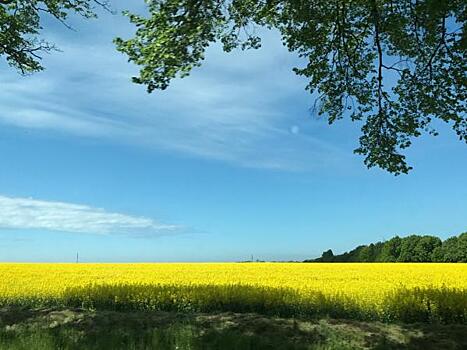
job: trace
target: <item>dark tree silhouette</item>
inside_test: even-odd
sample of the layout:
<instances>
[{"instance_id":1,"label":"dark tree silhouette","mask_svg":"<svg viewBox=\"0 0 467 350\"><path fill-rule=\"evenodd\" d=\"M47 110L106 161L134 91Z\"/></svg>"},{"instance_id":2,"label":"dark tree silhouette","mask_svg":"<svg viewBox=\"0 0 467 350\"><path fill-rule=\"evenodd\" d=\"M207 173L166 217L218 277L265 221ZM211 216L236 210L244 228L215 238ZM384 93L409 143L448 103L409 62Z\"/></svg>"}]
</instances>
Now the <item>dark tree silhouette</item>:
<instances>
[{"instance_id":1,"label":"dark tree silhouette","mask_svg":"<svg viewBox=\"0 0 467 350\"><path fill-rule=\"evenodd\" d=\"M437 237L425 235L426 236L412 235L402 238L397 236L385 242L378 242L374 244L366 245L362 245L348 252L338 255L334 255L330 249L324 252L320 258L307 260L305 262L467 262L467 232L456 237L452 237L447 239L443 242Z\"/></svg>"}]
</instances>

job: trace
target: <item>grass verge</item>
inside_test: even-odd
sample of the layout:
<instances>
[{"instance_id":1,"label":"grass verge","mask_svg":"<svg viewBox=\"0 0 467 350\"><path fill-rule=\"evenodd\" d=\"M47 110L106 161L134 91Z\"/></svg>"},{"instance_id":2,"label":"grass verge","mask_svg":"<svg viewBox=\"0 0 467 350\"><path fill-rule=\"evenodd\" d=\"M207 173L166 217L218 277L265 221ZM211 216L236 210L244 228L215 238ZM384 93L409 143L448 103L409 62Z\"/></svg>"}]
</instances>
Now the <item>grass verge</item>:
<instances>
[{"instance_id":1,"label":"grass verge","mask_svg":"<svg viewBox=\"0 0 467 350\"><path fill-rule=\"evenodd\" d=\"M305 320L296 318L285 318L266 316L253 313L196 313L133 311L111 311L78 309L5 307L0 310L0 349L17 350L32 350L123 349L206 350L232 350L236 349L249 350L281 349L288 350L361 349L421 349L425 350L438 349L454 350L467 348L467 325L438 325L422 323L408 324L389 324L378 322L366 322L332 319Z\"/></svg>"}]
</instances>

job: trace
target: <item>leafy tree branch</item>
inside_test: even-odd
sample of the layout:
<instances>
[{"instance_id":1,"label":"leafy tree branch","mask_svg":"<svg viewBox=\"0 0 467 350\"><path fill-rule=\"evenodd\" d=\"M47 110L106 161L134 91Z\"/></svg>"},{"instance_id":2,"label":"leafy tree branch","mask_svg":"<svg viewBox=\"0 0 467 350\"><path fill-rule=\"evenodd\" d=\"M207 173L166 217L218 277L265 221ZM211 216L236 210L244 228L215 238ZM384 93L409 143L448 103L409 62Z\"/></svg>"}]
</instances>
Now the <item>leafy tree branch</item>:
<instances>
[{"instance_id":1,"label":"leafy tree branch","mask_svg":"<svg viewBox=\"0 0 467 350\"><path fill-rule=\"evenodd\" d=\"M128 60L140 66L140 72L132 81L146 86L149 92L166 89L174 78L188 76L193 68L200 66L205 58L206 48L219 41L226 52L236 49L257 49L262 46L258 28L263 27L278 30L286 47L305 61L304 65L293 68L295 73L308 79L307 89L315 98L314 108L317 114L326 117L330 124L345 117L362 124L358 147L354 152L363 156L367 167L379 167L397 175L411 170L404 153L416 137L426 133L437 135L433 122L438 119L449 124L462 142L467 143L467 74L467 1L460 0L147 0L148 16L124 13L136 27L134 38L115 38L117 49L128 56ZM86 18L96 17L94 6L109 8L105 0L0 0L0 56L4 56L9 64L24 74L42 70L41 55L56 48L53 44L41 39L41 14L50 15L66 25L67 16L73 12Z\"/></svg>"},{"instance_id":2,"label":"leafy tree branch","mask_svg":"<svg viewBox=\"0 0 467 350\"><path fill-rule=\"evenodd\" d=\"M32 73L43 69L41 64L42 54L52 51L56 49L55 45L40 38L41 24L41 15L43 14L52 16L69 28L66 22L68 15L73 12L86 18L95 18L94 6L100 6L110 11L109 4L105 1L93 0L0 0L0 56L4 56L9 64L17 69L20 73L25 74Z\"/></svg>"},{"instance_id":3,"label":"leafy tree branch","mask_svg":"<svg viewBox=\"0 0 467 350\"><path fill-rule=\"evenodd\" d=\"M148 2L149 18L126 13L130 20L137 28L136 35L129 39L116 38L117 49L128 55L129 60L141 66L140 76L132 78L134 82L146 85L149 92L168 87L172 79L189 75L190 71L203 62L206 48L219 40L227 52L235 48L254 49L261 47L261 39L251 28L261 27L274 28L280 31L285 46L306 60L305 66L295 68L294 72L309 79L306 89L318 96L315 107L318 114L326 116L331 124L346 116L363 122L360 146L354 151L364 156L367 167L377 166L397 175L411 170L402 151L411 145L413 139L425 133L438 134L431 125L434 118L449 123L462 141L467 142L466 95L466 31L467 3L460 0L271 0L153 0Z\"/></svg>"}]
</instances>

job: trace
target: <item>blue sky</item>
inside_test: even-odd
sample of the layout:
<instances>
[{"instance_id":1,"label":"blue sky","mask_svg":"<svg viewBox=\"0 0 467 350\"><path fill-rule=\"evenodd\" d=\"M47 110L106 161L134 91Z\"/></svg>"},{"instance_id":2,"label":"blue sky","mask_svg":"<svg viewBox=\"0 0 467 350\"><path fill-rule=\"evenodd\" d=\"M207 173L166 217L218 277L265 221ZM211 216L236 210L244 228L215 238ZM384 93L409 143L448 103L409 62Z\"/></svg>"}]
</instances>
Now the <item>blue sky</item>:
<instances>
[{"instance_id":1,"label":"blue sky","mask_svg":"<svg viewBox=\"0 0 467 350\"><path fill-rule=\"evenodd\" d=\"M467 157L466 148L447 127L441 125L439 137L421 137L406 154L414 169L410 175L395 177L377 169L366 170L360 157L351 154L357 144L360 126L343 120L331 127L310 112L314 100L304 89L306 81L294 75L290 69L301 62L283 48L275 33L266 32L262 50L224 54L217 45L209 49L205 64L186 79L175 80L169 90L148 95L143 87L132 84L129 79L138 70L115 50L111 40L116 36L130 37L133 28L121 17L103 13L98 21L69 20L77 31L69 31L59 23L47 19L43 34L63 51L44 56L45 71L28 77L20 76L1 61L0 130L0 261L73 261L78 250L82 261L236 261L251 257L272 260L302 259L317 256L328 247L339 253L364 243L412 233L437 235L443 238L466 231L467 205ZM123 1L113 4L118 11Z\"/></svg>"}]
</instances>

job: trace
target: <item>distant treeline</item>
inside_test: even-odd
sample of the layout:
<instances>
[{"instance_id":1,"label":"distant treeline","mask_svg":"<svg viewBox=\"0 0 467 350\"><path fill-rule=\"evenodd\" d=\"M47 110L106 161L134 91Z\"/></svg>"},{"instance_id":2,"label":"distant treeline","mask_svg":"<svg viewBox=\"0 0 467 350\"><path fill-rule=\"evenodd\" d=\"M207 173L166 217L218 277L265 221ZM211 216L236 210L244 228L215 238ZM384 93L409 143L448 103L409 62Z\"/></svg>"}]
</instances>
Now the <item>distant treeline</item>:
<instances>
[{"instance_id":1,"label":"distant treeline","mask_svg":"<svg viewBox=\"0 0 467 350\"><path fill-rule=\"evenodd\" d=\"M397 236L387 241L368 245L362 245L348 252L338 255L334 255L331 249L324 252L320 258L307 260L304 262L467 262L467 231L457 237L455 236L447 239L443 241L437 237L425 235L424 236L414 235L402 238Z\"/></svg>"}]
</instances>

